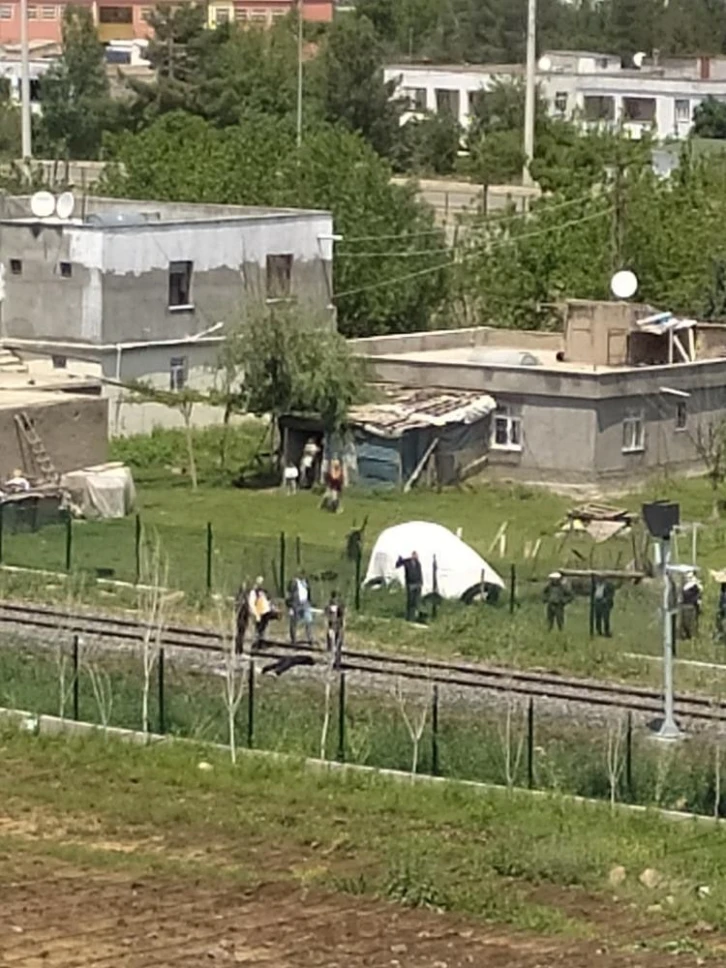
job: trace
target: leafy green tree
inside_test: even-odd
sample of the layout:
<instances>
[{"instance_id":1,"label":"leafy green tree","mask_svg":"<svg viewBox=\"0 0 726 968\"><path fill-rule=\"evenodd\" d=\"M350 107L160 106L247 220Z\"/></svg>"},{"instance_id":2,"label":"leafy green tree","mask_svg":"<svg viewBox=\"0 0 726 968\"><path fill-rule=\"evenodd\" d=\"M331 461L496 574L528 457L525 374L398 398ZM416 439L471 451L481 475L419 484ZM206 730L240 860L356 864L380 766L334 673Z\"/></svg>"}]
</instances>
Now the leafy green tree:
<instances>
[{"instance_id":1,"label":"leafy green tree","mask_svg":"<svg viewBox=\"0 0 726 968\"><path fill-rule=\"evenodd\" d=\"M520 179L525 160L521 130L502 130L483 136L471 147L470 170L472 177L486 189L491 185Z\"/></svg>"},{"instance_id":2,"label":"leafy green tree","mask_svg":"<svg viewBox=\"0 0 726 968\"><path fill-rule=\"evenodd\" d=\"M40 140L56 154L76 159L98 158L104 131L115 127L119 120L118 107L111 99L103 46L98 40L90 9L70 6L65 8L62 27L63 52L59 60L52 65L41 81L40 90L43 111L39 126Z\"/></svg>"},{"instance_id":3,"label":"leafy green tree","mask_svg":"<svg viewBox=\"0 0 726 968\"><path fill-rule=\"evenodd\" d=\"M448 113L428 115L420 119L411 119L401 127L397 144L393 155L392 162L396 170L424 174L448 175L452 173L456 167L461 138L461 128L456 119Z\"/></svg>"},{"instance_id":4,"label":"leafy green tree","mask_svg":"<svg viewBox=\"0 0 726 968\"><path fill-rule=\"evenodd\" d=\"M402 187L391 184L391 169L362 138L339 127L320 125L307 132L300 151L296 150L294 125L264 116L243 119L238 126L219 129L200 118L177 112L166 115L142 132L118 136L108 144L117 164L109 168L101 187L110 194L140 198L330 209L343 241L336 244L334 296L340 329L345 335L356 336L427 328L447 293L447 275L454 262L433 222L433 211L416 199L415 186Z\"/></svg>"},{"instance_id":5,"label":"leafy green tree","mask_svg":"<svg viewBox=\"0 0 726 968\"><path fill-rule=\"evenodd\" d=\"M726 139L726 103L711 96L709 96L696 107L693 118L693 134L698 137L716 139Z\"/></svg>"}]
</instances>

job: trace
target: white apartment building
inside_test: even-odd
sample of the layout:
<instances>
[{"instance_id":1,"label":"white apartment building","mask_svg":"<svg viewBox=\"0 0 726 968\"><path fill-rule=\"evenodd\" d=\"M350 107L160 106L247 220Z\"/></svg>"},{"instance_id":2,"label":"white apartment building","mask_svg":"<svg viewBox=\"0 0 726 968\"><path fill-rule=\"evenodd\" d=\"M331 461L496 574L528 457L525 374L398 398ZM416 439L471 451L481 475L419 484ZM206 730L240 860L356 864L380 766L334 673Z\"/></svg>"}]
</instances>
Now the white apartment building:
<instances>
[{"instance_id":1,"label":"white apartment building","mask_svg":"<svg viewBox=\"0 0 726 968\"><path fill-rule=\"evenodd\" d=\"M726 58L697 57L659 61L658 57L642 58L641 68L623 68L620 57L590 52L549 51L540 58L537 71L539 90L553 116L577 120L586 125L605 124L622 127L630 136L638 138L646 131L653 131L659 140L686 138L691 131L694 110L708 95L726 100ZM453 65L397 64L385 68L385 79L398 81L398 95L408 98L409 109L403 121L426 112L451 112L466 129L478 92L488 90L496 80L524 77L523 65Z\"/></svg>"}]
</instances>

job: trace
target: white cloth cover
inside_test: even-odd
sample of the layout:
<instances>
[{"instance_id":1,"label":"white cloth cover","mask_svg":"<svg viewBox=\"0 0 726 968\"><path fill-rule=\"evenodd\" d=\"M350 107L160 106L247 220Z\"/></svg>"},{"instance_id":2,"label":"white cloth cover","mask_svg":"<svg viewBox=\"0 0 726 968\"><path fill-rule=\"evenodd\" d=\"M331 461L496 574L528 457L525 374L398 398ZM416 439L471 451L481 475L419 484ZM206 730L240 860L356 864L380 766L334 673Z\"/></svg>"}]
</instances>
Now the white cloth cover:
<instances>
[{"instance_id":1,"label":"white cloth cover","mask_svg":"<svg viewBox=\"0 0 726 968\"><path fill-rule=\"evenodd\" d=\"M72 504L80 509L84 518L124 518L132 509L135 502L135 488L130 469L121 463L109 463L67 473L62 477L61 486L69 492Z\"/></svg>"},{"instance_id":2,"label":"white cloth cover","mask_svg":"<svg viewBox=\"0 0 726 968\"><path fill-rule=\"evenodd\" d=\"M423 595L433 592L433 560L436 556L438 593L445 599L458 599L471 589L480 586L483 573L484 583L504 588L504 583L501 578L480 555L452 532L437 523L413 521L394 526L383 531L376 541L369 561L364 583L404 584L404 568L395 568L399 556L406 558L415 550L421 562L423 574Z\"/></svg>"}]
</instances>

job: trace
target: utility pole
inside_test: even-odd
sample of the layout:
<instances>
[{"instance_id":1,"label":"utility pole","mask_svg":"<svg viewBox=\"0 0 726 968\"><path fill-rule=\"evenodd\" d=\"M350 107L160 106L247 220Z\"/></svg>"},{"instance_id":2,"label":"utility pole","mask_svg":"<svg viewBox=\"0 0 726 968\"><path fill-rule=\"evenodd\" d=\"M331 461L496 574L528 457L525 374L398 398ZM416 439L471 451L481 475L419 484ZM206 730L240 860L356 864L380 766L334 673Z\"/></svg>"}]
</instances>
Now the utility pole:
<instances>
[{"instance_id":1,"label":"utility pole","mask_svg":"<svg viewBox=\"0 0 726 968\"><path fill-rule=\"evenodd\" d=\"M22 141L22 157L24 162L29 162L32 157L32 144L31 121L29 64L28 17L28 5L27 0L20 0L21 56L21 119Z\"/></svg>"},{"instance_id":2,"label":"utility pole","mask_svg":"<svg viewBox=\"0 0 726 968\"><path fill-rule=\"evenodd\" d=\"M671 560L670 540L666 539L660 542L660 552L663 571L663 602L662 609L663 627L664 699L664 718L657 737L668 741L680 738L682 734L676 723L674 713L673 652L672 598L673 594L670 568Z\"/></svg>"},{"instance_id":3,"label":"utility pole","mask_svg":"<svg viewBox=\"0 0 726 968\"><path fill-rule=\"evenodd\" d=\"M524 153L523 184L527 186L532 185L533 181L530 171L530 166L534 156L535 109L536 105L536 0L528 0L527 34L526 49L526 84L524 130Z\"/></svg>"},{"instance_id":4,"label":"utility pole","mask_svg":"<svg viewBox=\"0 0 726 968\"><path fill-rule=\"evenodd\" d=\"M297 6L298 16L298 33L297 56L298 60L297 91L297 124L296 128L297 136L297 147L299 151L302 144L302 132L303 110L302 104L303 94L303 16L304 0L298 0Z\"/></svg>"}]
</instances>

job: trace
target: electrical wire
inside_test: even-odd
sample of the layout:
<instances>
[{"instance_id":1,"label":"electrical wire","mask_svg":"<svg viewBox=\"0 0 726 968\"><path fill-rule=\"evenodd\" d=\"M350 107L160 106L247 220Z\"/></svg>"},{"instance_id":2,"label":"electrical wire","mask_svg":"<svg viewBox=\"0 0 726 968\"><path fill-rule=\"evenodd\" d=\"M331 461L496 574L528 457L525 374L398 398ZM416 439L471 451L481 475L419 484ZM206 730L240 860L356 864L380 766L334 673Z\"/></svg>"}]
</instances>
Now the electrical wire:
<instances>
[{"instance_id":1,"label":"electrical wire","mask_svg":"<svg viewBox=\"0 0 726 968\"><path fill-rule=\"evenodd\" d=\"M481 250L477 249L462 256L436 266L431 266L398 276L334 294L332 299L337 299L384 287L450 268L481 254ZM515 244L520 241L556 232L611 214L615 209L611 207L584 217L553 226L516 236L512 236L492 242L487 246L485 251L489 252L493 249L502 246Z\"/></svg>"}]
</instances>

